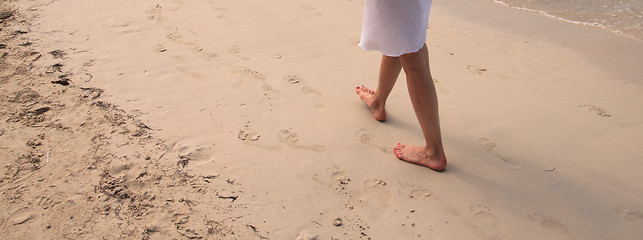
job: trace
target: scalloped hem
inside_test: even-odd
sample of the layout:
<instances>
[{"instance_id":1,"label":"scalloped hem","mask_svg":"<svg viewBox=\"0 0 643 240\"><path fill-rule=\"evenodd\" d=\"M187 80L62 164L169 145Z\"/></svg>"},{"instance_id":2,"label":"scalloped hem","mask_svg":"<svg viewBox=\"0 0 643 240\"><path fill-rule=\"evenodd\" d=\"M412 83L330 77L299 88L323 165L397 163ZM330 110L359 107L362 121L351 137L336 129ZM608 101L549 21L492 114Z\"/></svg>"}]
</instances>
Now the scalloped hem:
<instances>
[{"instance_id":1,"label":"scalloped hem","mask_svg":"<svg viewBox=\"0 0 643 240\"><path fill-rule=\"evenodd\" d=\"M409 50L397 51L388 51L376 48L370 48L366 46L363 46L360 42L359 47L362 49L366 51L379 51L382 55L390 57L399 57L406 54L415 53L419 51L423 48L426 43L427 42L423 42L420 46L413 51L413 49Z\"/></svg>"}]
</instances>

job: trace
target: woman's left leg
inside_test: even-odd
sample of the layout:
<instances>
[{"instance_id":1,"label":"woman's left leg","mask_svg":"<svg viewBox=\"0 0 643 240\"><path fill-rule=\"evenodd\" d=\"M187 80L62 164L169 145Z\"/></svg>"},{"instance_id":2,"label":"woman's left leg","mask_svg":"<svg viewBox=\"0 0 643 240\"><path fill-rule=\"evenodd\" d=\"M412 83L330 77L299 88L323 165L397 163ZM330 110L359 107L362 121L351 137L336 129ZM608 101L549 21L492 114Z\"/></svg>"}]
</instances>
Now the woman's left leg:
<instances>
[{"instance_id":1,"label":"woman's left leg","mask_svg":"<svg viewBox=\"0 0 643 240\"><path fill-rule=\"evenodd\" d=\"M366 103L375 117L379 121L386 121L386 113L385 109L386 101L396 82L402 68L402 64L399 57L382 56L377 89L374 91L362 85L361 87L357 86L356 92L360 97L360 99Z\"/></svg>"}]
</instances>

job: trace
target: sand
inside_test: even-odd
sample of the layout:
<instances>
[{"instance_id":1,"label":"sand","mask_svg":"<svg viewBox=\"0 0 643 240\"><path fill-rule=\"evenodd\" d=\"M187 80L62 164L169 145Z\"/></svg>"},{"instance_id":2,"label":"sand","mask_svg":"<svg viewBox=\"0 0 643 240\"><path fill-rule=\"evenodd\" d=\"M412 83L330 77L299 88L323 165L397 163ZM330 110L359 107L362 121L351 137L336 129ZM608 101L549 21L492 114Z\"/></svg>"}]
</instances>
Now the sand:
<instances>
[{"instance_id":1,"label":"sand","mask_svg":"<svg viewBox=\"0 0 643 240\"><path fill-rule=\"evenodd\" d=\"M442 132L449 165L442 174L397 160L391 150L398 142L420 144L424 141L407 95L403 73L387 104L389 118L384 124L375 120L354 92L355 85L376 85L380 54L358 49L363 1L174 1L14 0L0 3L0 11L11 10L11 16L1 20L0 41L0 183L0 234L8 239L370 239L635 239L643 235L643 149L643 96L642 43L604 30L579 26L480 0L435 1L433 5L427 43L440 104Z\"/></svg>"}]
</instances>

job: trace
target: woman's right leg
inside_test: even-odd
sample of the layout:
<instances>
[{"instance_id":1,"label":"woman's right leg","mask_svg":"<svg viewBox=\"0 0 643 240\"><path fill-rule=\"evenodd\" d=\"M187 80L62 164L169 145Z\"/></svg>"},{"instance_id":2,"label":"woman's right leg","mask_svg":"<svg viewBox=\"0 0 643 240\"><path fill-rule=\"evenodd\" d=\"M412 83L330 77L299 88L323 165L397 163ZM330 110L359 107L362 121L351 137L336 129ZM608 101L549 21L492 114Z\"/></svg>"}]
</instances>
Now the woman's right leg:
<instances>
[{"instance_id":1,"label":"woman's right leg","mask_svg":"<svg viewBox=\"0 0 643 240\"><path fill-rule=\"evenodd\" d=\"M428 51L426 45L418 52L404 55L400 58L403 63L404 70L406 74L408 89L412 104L424 136L426 145L422 146L403 145L399 144L394 149L396 156L405 161L425 166L438 171L442 171L446 168L447 162L443 147L440 127L437 95L432 77L430 72Z\"/></svg>"},{"instance_id":2,"label":"woman's right leg","mask_svg":"<svg viewBox=\"0 0 643 240\"><path fill-rule=\"evenodd\" d=\"M387 99L391 92L402 69L402 63L399 57L382 56L377 89L374 91L363 86L357 87L356 92L360 97L369 107L374 116L378 121L382 121L386 120L385 104Z\"/></svg>"}]
</instances>

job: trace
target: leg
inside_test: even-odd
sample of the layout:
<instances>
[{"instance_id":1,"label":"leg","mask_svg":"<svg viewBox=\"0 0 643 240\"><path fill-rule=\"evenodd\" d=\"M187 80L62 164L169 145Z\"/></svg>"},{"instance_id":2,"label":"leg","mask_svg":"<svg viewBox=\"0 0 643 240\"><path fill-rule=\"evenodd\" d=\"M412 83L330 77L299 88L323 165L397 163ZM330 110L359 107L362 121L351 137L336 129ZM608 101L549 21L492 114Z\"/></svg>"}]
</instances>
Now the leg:
<instances>
[{"instance_id":1,"label":"leg","mask_svg":"<svg viewBox=\"0 0 643 240\"><path fill-rule=\"evenodd\" d=\"M400 58L394 57L382 56L378 84L376 92L363 86L357 87L356 92L360 97L368 106L377 120L382 121L386 120L385 103L402 69L402 64Z\"/></svg>"},{"instance_id":2,"label":"leg","mask_svg":"<svg viewBox=\"0 0 643 240\"><path fill-rule=\"evenodd\" d=\"M405 161L425 166L438 171L444 170L447 164L441 138L441 133L439 120L438 101L436 91L430 71L427 46L425 45L419 52L404 55L400 57L407 77L407 82L409 93L412 103L414 109L422 130L425 140L425 146L414 146L398 144L394 149L396 156Z\"/></svg>"}]
</instances>

